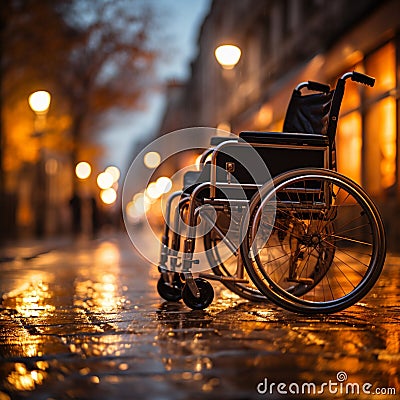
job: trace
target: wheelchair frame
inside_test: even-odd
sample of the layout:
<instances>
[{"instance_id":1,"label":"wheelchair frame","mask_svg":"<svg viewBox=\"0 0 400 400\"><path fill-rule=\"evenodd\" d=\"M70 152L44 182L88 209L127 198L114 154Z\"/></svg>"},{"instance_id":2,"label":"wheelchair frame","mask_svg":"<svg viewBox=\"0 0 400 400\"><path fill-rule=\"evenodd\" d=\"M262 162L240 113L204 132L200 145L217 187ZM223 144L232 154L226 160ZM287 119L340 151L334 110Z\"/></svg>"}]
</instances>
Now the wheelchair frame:
<instances>
[{"instance_id":1,"label":"wheelchair frame","mask_svg":"<svg viewBox=\"0 0 400 400\"><path fill-rule=\"evenodd\" d=\"M268 299L289 310L302 313L335 312L352 305L367 293L378 278L384 263L386 244L382 221L376 208L365 192L352 181L336 172L335 137L339 112L347 79L370 86L374 86L374 79L358 72L348 72L340 78L333 92L326 135L307 133L267 133L245 132L242 138L224 140L204 152L200 162L202 170L198 175L199 181L190 191L184 190L173 193L167 201L165 228L161 247L159 269L161 275L157 287L159 294L166 300L177 301L182 298L186 305L193 309L202 309L211 304L214 294L208 279L220 281L237 294L245 298L258 301ZM355 198L361 210L360 215L367 214L372 236L373 247L370 264L364 278L359 281L353 289L336 299L310 300L310 292L317 292L316 286L331 273L331 265L334 261L336 242L344 239L327 239L335 234L318 233L305 239L296 247L322 248L323 255L313 256L316 260L312 271L304 277L299 276L295 266L301 264L301 250L290 250L291 263L289 275L283 284L276 281L258 259L263 249L254 249L255 237L254 226L262 224L261 211L273 197L278 212L282 213L283 208L278 196L289 196L293 192L297 197L296 201L288 201L291 218L297 221L297 229L315 219L319 211L310 211L306 196L314 196L314 192L321 192L322 186L329 204L320 203L321 210L334 209L329 218L334 219L336 197L340 191L348 193L348 197ZM193 277L192 269L197 260L193 258L196 242L196 222L203 218L236 258L236 269L234 273L223 273L214 265L213 274L200 272L198 279ZM235 161L221 159L229 148L237 149L249 147L255 150L264 162L274 151L297 152L302 156L297 160L290 159L291 167L285 168L285 163L269 165L273 169L272 180L266 181L235 179L238 171ZM240 221L239 228L241 240L238 246L230 240L216 223L203 212L206 205L219 212L232 212L232 207L249 207L248 211ZM300 83L294 91L298 93L304 88L329 94L329 86L310 81ZM242 198L218 198L219 191L239 190L247 194ZM180 200L174 215L172 239L170 244L172 203L179 196ZM183 243L182 262L178 262L182 246L182 220L188 225ZM201 176L211 154L209 181ZM304 188L285 187L290 179L303 184ZM276 221L270 231L286 234ZM333 230L325 220L323 230ZM306 185L321 183L314 190ZM226 175L225 181L220 179L222 169ZM294 241L298 241L293 233L287 234ZM334 194L332 186L339 187L339 192ZM314 156L306 160L305 151ZM304 215L314 212L315 217L308 215L308 222ZM255 289L246 289L251 282ZM330 264L321 269L321 265ZM251 280L245 277L245 271ZM301 203L297 208L295 202ZM280 246L284 247L282 239Z\"/></svg>"}]
</instances>

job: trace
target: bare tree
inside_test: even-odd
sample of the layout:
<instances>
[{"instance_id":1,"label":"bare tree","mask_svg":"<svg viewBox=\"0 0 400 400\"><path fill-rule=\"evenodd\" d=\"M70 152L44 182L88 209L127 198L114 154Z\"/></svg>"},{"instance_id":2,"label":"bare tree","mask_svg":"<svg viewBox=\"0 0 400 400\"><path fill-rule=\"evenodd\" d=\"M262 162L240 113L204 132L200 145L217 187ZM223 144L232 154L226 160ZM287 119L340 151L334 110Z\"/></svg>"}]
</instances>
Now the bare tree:
<instances>
[{"instance_id":1,"label":"bare tree","mask_svg":"<svg viewBox=\"0 0 400 400\"><path fill-rule=\"evenodd\" d=\"M44 86L52 92L54 101L57 105L52 112L53 117L68 119L69 127L62 123L54 124L55 129L69 130L72 143L69 149L73 163L76 161L83 141L93 137L111 110L132 110L142 106L141 101L151 86L152 68L157 52L151 48L149 39L154 21L154 16L141 0L3 0L0 9L0 105L3 116L5 112L27 96L32 91ZM1 156L7 151L7 134L0 124ZM0 186L2 198L4 192L3 155L0 159ZM16 151L12 156L19 157ZM26 147L27 143L20 144Z\"/></svg>"},{"instance_id":2,"label":"bare tree","mask_svg":"<svg viewBox=\"0 0 400 400\"><path fill-rule=\"evenodd\" d=\"M150 48L148 40L152 21L152 16L149 10L145 9L142 2L129 0L102 0L94 2L87 0L78 0L66 9L66 19L69 25L77 32L76 39L68 59L68 63L60 78L60 82L64 96L69 99L71 113L73 122L72 129L76 144L86 135L90 134L102 122L110 110L121 109L134 109L140 106L142 95L149 89L153 62L156 54L154 50Z\"/></svg>"}]
</instances>

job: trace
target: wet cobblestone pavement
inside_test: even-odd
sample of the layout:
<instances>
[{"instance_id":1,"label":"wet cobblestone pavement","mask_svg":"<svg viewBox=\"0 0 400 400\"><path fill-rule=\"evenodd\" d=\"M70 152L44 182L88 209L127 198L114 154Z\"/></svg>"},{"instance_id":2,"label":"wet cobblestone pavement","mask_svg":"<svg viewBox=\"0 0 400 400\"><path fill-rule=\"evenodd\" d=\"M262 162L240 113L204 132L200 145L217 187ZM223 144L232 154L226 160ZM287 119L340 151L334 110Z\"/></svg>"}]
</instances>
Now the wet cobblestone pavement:
<instances>
[{"instance_id":1,"label":"wet cobblestone pavement","mask_svg":"<svg viewBox=\"0 0 400 400\"><path fill-rule=\"evenodd\" d=\"M164 303L156 293L157 270L137 257L125 235L116 238L72 245L26 260L15 260L1 263L0 348L0 400L13 399L194 399L343 398L398 398L400 391L400 293L400 257L389 256L382 276L373 290L362 302L345 311L329 316L306 317L293 314L270 304L247 303L215 283L216 299L206 311L191 311L181 303ZM360 389L360 394L348 396L342 386L348 382L361 389L365 383L371 394ZM301 396L303 383L308 383L306 394ZM329 380L337 385L328 388Z\"/></svg>"}]
</instances>

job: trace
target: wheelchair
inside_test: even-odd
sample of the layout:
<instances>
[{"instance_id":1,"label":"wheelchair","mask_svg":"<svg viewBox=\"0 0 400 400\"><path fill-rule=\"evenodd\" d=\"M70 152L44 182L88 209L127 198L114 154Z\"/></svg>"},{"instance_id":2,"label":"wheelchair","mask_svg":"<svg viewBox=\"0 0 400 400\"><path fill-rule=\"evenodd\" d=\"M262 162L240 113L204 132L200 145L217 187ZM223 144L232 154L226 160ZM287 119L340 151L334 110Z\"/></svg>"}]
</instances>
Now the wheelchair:
<instances>
[{"instance_id":1,"label":"wheelchair","mask_svg":"<svg viewBox=\"0 0 400 400\"><path fill-rule=\"evenodd\" d=\"M355 71L343 74L332 91L329 85L311 81L300 83L294 90L288 105L282 132L241 132L237 138L212 138L209 149L202 154L200 171L189 171L184 176L183 189L172 194L167 202L159 265L160 277L157 284L158 294L167 301L183 301L190 309L204 309L212 303L215 294L210 280L220 281L235 294L252 301L270 301L287 310L297 313L310 314L338 312L358 302L369 292L380 276L386 256L386 240L382 219L374 203L359 185L336 170L336 153L335 138L340 108L347 79L372 87L376 79ZM206 256L206 261L197 256L199 247ZM204 272L204 262L208 263L209 274ZM177 198L179 204L173 209L172 204Z\"/></svg>"}]
</instances>

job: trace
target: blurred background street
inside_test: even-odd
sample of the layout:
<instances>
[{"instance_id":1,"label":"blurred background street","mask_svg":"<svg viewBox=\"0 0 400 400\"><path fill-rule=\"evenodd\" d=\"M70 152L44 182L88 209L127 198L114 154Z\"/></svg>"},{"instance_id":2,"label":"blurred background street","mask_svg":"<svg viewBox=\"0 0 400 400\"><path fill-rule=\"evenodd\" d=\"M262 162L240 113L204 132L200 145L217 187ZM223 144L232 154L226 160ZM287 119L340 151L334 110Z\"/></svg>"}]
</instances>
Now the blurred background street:
<instances>
[{"instance_id":1,"label":"blurred background street","mask_svg":"<svg viewBox=\"0 0 400 400\"><path fill-rule=\"evenodd\" d=\"M395 0L367 0L350 4L344 0L332 2L325 0L248 0L227 2L223 0L117 0L113 1L63 0L24 1L8 0L1 3L0 138L0 244L11 244L22 240L58 238L68 236L96 236L102 231L122 227L121 199L123 185L129 166L147 144L169 132L192 127L216 128L238 134L242 131L280 131L292 89L301 81L310 80L328 83L333 87L343 73L354 70L376 77L376 83L373 89L361 85L349 84L342 104L336 139L337 169L364 187L377 204L383 216L390 248L399 251L400 238L398 101L399 2ZM153 191L158 181L166 192L177 189L167 181L185 166L197 164L201 150L195 150L164 161L155 152L142 155L144 164L151 174L149 180L129 195L132 200L122 206L130 223L139 223L146 217L161 226L160 190Z\"/></svg>"},{"instance_id":2,"label":"blurred background street","mask_svg":"<svg viewBox=\"0 0 400 400\"><path fill-rule=\"evenodd\" d=\"M399 318L400 185L399 173L400 127L400 2L396 0L228 0L2 0L0 10L0 400L16 399L111 398L177 399L200 398L231 399L266 398L255 390L265 377L272 382L326 382L345 371L349 382L371 382L374 388L396 388L399 394L400 337ZM191 311L180 303L164 304L156 292L157 269L137 256L125 232L124 218L139 236L146 220L158 235L163 224L163 199L183 184L175 175L188 165L197 168L201 152L198 148L164 160L156 151L143 152L148 144L170 132L193 127L208 127L238 134L242 131L281 131L289 98L297 83L308 80L334 85L343 73L355 70L377 78L374 89L349 82L342 104L336 138L337 170L362 186L376 203L384 220L389 252L382 277L366 298L348 310L328 317L300 317L271 305L246 303L216 283L216 299L206 311ZM128 201L122 203L122 192L129 167L135 158L150 177L123 194Z\"/></svg>"},{"instance_id":3,"label":"blurred background street","mask_svg":"<svg viewBox=\"0 0 400 400\"><path fill-rule=\"evenodd\" d=\"M218 284L214 284L218 296L206 311L192 311L181 303L165 303L155 291L159 272L136 255L126 235L119 235L100 240L70 244L26 261L17 260L0 264L2 302L0 308L0 399L7 399L204 399L259 399L267 397L258 394L256 386L266 378L271 382L301 383L312 382L319 385L330 380L336 381L337 372L346 372L349 382L361 384L371 383L373 392L378 388L400 390L399 373L399 257L389 256L381 279L368 296L355 306L334 315L309 317L292 314L273 305L250 303L239 298ZM376 398L398 398L392 394ZM335 398L350 398L338 393ZM326 392L324 399L335 395Z\"/></svg>"}]
</instances>

